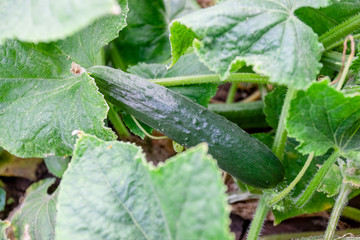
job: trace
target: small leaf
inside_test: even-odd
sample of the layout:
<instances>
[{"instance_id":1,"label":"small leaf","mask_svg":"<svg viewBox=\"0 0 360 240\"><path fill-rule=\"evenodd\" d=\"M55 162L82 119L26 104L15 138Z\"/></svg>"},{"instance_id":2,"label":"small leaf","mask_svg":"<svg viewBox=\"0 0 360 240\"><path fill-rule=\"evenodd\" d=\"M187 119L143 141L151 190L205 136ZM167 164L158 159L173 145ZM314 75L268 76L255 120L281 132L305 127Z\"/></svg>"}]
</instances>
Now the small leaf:
<instances>
[{"instance_id":1,"label":"small leaf","mask_svg":"<svg viewBox=\"0 0 360 240\"><path fill-rule=\"evenodd\" d=\"M306 91L299 91L296 98L292 100L287 123L287 128L290 136L295 137L300 141L299 151L306 154L314 151L316 155L322 155L327 152L330 148L335 148L340 150L341 154L353 159L360 159L360 150L359 146L360 136L360 108L359 106L360 96L348 97L328 85L328 81L315 83Z\"/></svg>"},{"instance_id":2,"label":"small leaf","mask_svg":"<svg viewBox=\"0 0 360 240\"><path fill-rule=\"evenodd\" d=\"M265 105L264 112L266 116L266 120L272 128L276 129L277 128L281 113L283 104L285 99L287 90L285 87L280 86L265 96Z\"/></svg>"},{"instance_id":3,"label":"small leaf","mask_svg":"<svg viewBox=\"0 0 360 240\"><path fill-rule=\"evenodd\" d=\"M31 237L27 239L46 240L53 240L55 236L54 231L55 226L56 206L58 191L56 191L50 195L47 193L48 189L56 180L48 178L33 184L27 189L24 201L16 211L11 219L11 224L14 235L16 239L23 239L24 234Z\"/></svg>"},{"instance_id":4,"label":"small leaf","mask_svg":"<svg viewBox=\"0 0 360 240\"><path fill-rule=\"evenodd\" d=\"M249 65L254 65L255 72L269 76L271 82L282 84L298 88L305 88L314 81L321 67L319 62L323 48L318 41L317 35L293 14L296 9L307 6L316 8L329 5L327 0L303 0L299 1L267 0L257 0L253 1L241 0L229 0L182 17L172 22L170 29L170 39L172 47L173 65L188 48L193 45L202 62L212 70L220 74L222 79L226 79L229 75L232 65L241 62L245 62Z\"/></svg>"},{"instance_id":5,"label":"small leaf","mask_svg":"<svg viewBox=\"0 0 360 240\"><path fill-rule=\"evenodd\" d=\"M226 204L225 189L221 182L221 175L215 162L207 153L207 145L201 145L176 156L157 169L148 165L140 148L132 144L119 142L105 142L89 135L84 135L76 143L72 161L61 182L57 217L56 240L79 239L110 239L231 239L228 227L229 221L228 216L229 210Z\"/></svg>"},{"instance_id":6,"label":"small leaf","mask_svg":"<svg viewBox=\"0 0 360 240\"><path fill-rule=\"evenodd\" d=\"M339 192L342 185L342 183L343 177L340 169L338 165L333 164L330 169L326 174L321 184L317 190L326 194L328 198L329 197L332 197L337 196Z\"/></svg>"},{"instance_id":7,"label":"small leaf","mask_svg":"<svg viewBox=\"0 0 360 240\"><path fill-rule=\"evenodd\" d=\"M31 1L27 1L2 0L0 7L0 13L3 23L0 28L0 42L5 39L17 39L30 42L47 42L63 38L72 34L91 23L98 18L102 16L112 14L113 10L119 8L115 0L90 0L85 3L80 1L73 0L61 1L39 0Z\"/></svg>"},{"instance_id":8,"label":"small leaf","mask_svg":"<svg viewBox=\"0 0 360 240\"><path fill-rule=\"evenodd\" d=\"M51 156L49 156L44 158L44 161L48 169L53 175L57 177L62 178L63 174L66 170L70 161L70 157Z\"/></svg>"}]
</instances>

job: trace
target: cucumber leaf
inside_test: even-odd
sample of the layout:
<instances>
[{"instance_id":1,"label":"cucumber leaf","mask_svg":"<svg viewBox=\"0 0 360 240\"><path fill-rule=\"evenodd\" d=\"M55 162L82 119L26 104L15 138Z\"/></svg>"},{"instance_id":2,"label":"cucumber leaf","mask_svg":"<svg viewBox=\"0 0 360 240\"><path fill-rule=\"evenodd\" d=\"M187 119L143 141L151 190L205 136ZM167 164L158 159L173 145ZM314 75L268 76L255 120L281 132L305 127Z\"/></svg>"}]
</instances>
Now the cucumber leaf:
<instances>
[{"instance_id":1,"label":"cucumber leaf","mask_svg":"<svg viewBox=\"0 0 360 240\"><path fill-rule=\"evenodd\" d=\"M226 79L229 75L232 65L244 62L250 65L254 65L255 72L269 76L271 82L291 86L297 88L305 88L314 81L321 67L319 62L323 48L319 42L317 36L312 29L298 19L294 14L295 10L302 7L311 7L316 8L326 6L330 3L326 0L293 0L289 1L279 0L257 0L253 1L240 0L221 1L218 5L197 11L173 21L170 26L170 38L172 49L173 65L188 48L193 45L202 62L212 70L220 74L222 79Z\"/></svg>"},{"instance_id":2,"label":"cucumber leaf","mask_svg":"<svg viewBox=\"0 0 360 240\"><path fill-rule=\"evenodd\" d=\"M120 33L119 37L116 41L116 45L120 55L125 63L124 71L127 65L133 65L139 62L162 62L167 60L171 55L170 49L168 24L176 17L185 13L187 13L199 8L199 5L193 0L133 0L128 2L130 11L127 20L128 26Z\"/></svg>"},{"instance_id":3,"label":"cucumber leaf","mask_svg":"<svg viewBox=\"0 0 360 240\"><path fill-rule=\"evenodd\" d=\"M48 155L58 155L62 156L71 154L76 139L72 135L72 131L79 130L94 134L103 139L110 140L115 138L115 134L109 129L105 127L103 121L106 117L108 108L103 97L98 91L93 79L85 74L78 76L70 74L70 63L64 55L51 45L45 44L36 45L14 41L8 41L0 47L0 95L0 145L13 154L22 157L44 157Z\"/></svg>"},{"instance_id":4,"label":"cucumber leaf","mask_svg":"<svg viewBox=\"0 0 360 240\"><path fill-rule=\"evenodd\" d=\"M360 104L359 106L360 96L348 97L328 85L329 81L315 83L306 91L299 91L296 98L292 100L287 121L287 128L290 136L294 137L301 143L297 149L302 153L307 154L314 151L316 155L322 155L332 148L339 149L342 155L353 159L360 160L360 149L359 145L360 137Z\"/></svg>"},{"instance_id":5,"label":"cucumber leaf","mask_svg":"<svg viewBox=\"0 0 360 240\"><path fill-rule=\"evenodd\" d=\"M56 229L56 239L60 240L67 239L155 239L231 239L228 227L229 222L228 217L229 209L226 203L225 188L221 181L221 175L216 163L207 153L207 145L200 145L170 159L163 165L157 168L148 165L140 148L132 144L120 142L105 142L89 135L82 134L76 144L72 161L61 182L60 189ZM206 209L200 215L198 209Z\"/></svg>"},{"instance_id":6,"label":"cucumber leaf","mask_svg":"<svg viewBox=\"0 0 360 240\"><path fill-rule=\"evenodd\" d=\"M109 42L118 37L119 31L123 29L127 25L125 20L128 12L128 5L127 0L118 0L119 4L121 8L121 13L118 15L106 16L101 18L97 20L93 23L75 34L63 40L56 42L56 47L60 49L62 52L70 57L70 59L83 67L90 67L96 64L97 57L101 48L108 44Z\"/></svg>"},{"instance_id":7,"label":"cucumber leaf","mask_svg":"<svg viewBox=\"0 0 360 240\"><path fill-rule=\"evenodd\" d=\"M56 206L58 194L57 190L51 194L47 193L48 189L55 181L55 179L49 178L33 184L27 189L25 198L20 206L16 211L11 219L11 226L15 239L25 239L48 240L53 240L55 236L54 232L55 226ZM25 238L26 235L29 238Z\"/></svg>"},{"instance_id":8,"label":"cucumber leaf","mask_svg":"<svg viewBox=\"0 0 360 240\"><path fill-rule=\"evenodd\" d=\"M43 0L26 1L16 0L2 0L0 4L0 14L2 17L2 23L0 26L0 41L7 39L18 39L23 41L38 42L48 42L67 37L85 27L100 17L114 13L118 14L121 10L115 0L90 0L85 2L74 0L59 1Z\"/></svg>"},{"instance_id":9,"label":"cucumber leaf","mask_svg":"<svg viewBox=\"0 0 360 240\"><path fill-rule=\"evenodd\" d=\"M264 112L266 116L266 120L272 128L276 129L277 128L281 113L283 104L286 96L287 88L285 87L279 86L268 94L267 94L265 98L265 105Z\"/></svg>"}]
</instances>

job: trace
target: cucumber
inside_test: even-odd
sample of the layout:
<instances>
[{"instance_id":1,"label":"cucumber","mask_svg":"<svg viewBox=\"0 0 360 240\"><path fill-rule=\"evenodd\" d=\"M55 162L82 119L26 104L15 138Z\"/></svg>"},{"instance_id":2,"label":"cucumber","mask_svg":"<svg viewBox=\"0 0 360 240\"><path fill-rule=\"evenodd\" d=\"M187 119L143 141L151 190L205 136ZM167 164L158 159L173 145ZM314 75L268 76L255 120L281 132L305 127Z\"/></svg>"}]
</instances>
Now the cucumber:
<instances>
[{"instance_id":1,"label":"cucumber","mask_svg":"<svg viewBox=\"0 0 360 240\"><path fill-rule=\"evenodd\" d=\"M263 101L256 101L252 102L245 103L239 102L240 103L223 104L209 104L208 107L209 110L226 118L232 122L236 123L239 126L244 129L262 129L270 127L266 121L266 117L263 110L264 109L264 105Z\"/></svg>"},{"instance_id":2,"label":"cucumber","mask_svg":"<svg viewBox=\"0 0 360 240\"><path fill-rule=\"evenodd\" d=\"M218 162L219 167L233 176L246 183L255 187L262 188L266 188L273 187L283 179L284 169L280 161L266 145L251 136L235 124L229 121L225 118L210 111L206 108L194 102L189 99L166 88L136 76L111 68L103 66L96 66L89 69L89 73L93 76L100 91L108 101L124 110L146 124L162 132L176 142L186 147L191 147L203 142L207 143L209 147L209 152Z\"/></svg>"}]
</instances>

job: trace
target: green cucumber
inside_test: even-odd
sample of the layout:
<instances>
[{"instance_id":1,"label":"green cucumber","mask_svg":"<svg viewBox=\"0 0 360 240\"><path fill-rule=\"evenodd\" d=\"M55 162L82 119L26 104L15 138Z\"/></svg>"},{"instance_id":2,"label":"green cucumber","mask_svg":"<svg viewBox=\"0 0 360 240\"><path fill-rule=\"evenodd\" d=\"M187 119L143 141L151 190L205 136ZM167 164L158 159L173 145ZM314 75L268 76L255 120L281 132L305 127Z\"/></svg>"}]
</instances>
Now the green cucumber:
<instances>
[{"instance_id":1,"label":"green cucumber","mask_svg":"<svg viewBox=\"0 0 360 240\"><path fill-rule=\"evenodd\" d=\"M242 102L226 104L209 104L208 109L219 115L223 116L232 122L236 123L239 126L244 129L261 129L268 128L269 126L265 119L266 117L263 110L264 109L264 105L263 101L256 101L252 102L244 103Z\"/></svg>"},{"instance_id":2,"label":"green cucumber","mask_svg":"<svg viewBox=\"0 0 360 240\"><path fill-rule=\"evenodd\" d=\"M111 68L103 66L96 66L89 69L89 73L93 76L100 91L105 97L109 101L135 117L146 124L162 132L176 142L186 147L191 147L203 142L206 142L209 146L209 152L218 162L219 167L240 180L250 185L260 188L266 188L273 187L283 179L284 169L280 161L267 146L247 133L235 124L229 121L225 118L210 111L206 108L194 102L189 99L166 88L136 76Z\"/></svg>"}]
</instances>

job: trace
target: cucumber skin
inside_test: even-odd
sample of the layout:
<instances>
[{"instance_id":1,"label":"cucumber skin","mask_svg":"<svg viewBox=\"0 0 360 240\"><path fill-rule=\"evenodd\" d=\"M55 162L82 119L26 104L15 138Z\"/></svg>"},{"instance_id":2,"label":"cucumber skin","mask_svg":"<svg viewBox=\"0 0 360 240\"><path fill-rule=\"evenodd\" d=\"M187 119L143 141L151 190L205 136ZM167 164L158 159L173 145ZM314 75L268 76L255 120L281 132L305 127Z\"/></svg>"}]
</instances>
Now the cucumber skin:
<instances>
[{"instance_id":1,"label":"cucumber skin","mask_svg":"<svg viewBox=\"0 0 360 240\"><path fill-rule=\"evenodd\" d=\"M265 105L264 105L263 101L253 101L255 102L242 103L242 102L226 104L209 104L208 107L209 110L226 118L230 121L236 123L240 127L244 129L255 129L255 130L259 129L270 128L269 124L265 120L266 117L263 110Z\"/></svg>"},{"instance_id":2,"label":"cucumber skin","mask_svg":"<svg viewBox=\"0 0 360 240\"><path fill-rule=\"evenodd\" d=\"M218 162L219 167L240 180L255 187L262 188L268 188L276 186L283 178L284 174L284 168L280 161L267 146L247 133L235 124L229 121L225 118L210 111L189 99L166 88L136 76L111 68L103 66L96 66L89 69L89 73L93 76L100 91L104 95L107 100L116 105L146 124L162 132L176 142L186 147L191 147L205 141L209 146L209 152Z\"/></svg>"}]
</instances>

